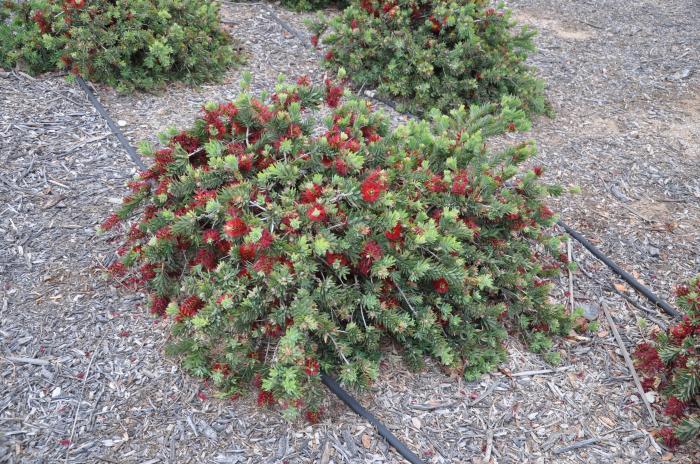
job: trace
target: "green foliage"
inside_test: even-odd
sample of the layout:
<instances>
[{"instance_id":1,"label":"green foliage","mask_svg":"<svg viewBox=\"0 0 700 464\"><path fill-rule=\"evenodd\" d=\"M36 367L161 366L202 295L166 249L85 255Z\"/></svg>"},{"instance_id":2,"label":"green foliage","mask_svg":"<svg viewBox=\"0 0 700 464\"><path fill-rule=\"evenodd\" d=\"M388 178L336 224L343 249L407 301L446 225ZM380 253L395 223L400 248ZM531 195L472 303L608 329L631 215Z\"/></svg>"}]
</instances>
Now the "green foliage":
<instances>
[{"instance_id":1,"label":"green foliage","mask_svg":"<svg viewBox=\"0 0 700 464\"><path fill-rule=\"evenodd\" d=\"M24 2L6 2L0 11L0 67L22 66L32 73L39 73L57 69L66 69L93 81L106 83L124 91L159 88L167 81L178 80L195 84L220 78L228 67L241 60L240 53L233 48L230 37L220 28L218 5L211 1L179 0L175 1L153 0L32 0Z\"/></svg>"},{"instance_id":2,"label":"green foliage","mask_svg":"<svg viewBox=\"0 0 700 464\"><path fill-rule=\"evenodd\" d=\"M329 6L342 7L347 3L345 0L282 0L281 2L283 6L296 11L311 11L329 7Z\"/></svg>"},{"instance_id":3,"label":"green foliage","mask_svg":"<svg viewBox=\"0 0 700 464\"><path fill-rule=\"evenodd\" d=\"M355 0L342 14L327 20L322 19L315 26L314 43L323 32L322 42L327 45L325 64L332 69L344 68L357 87L376 88L380 95L398 100L401 109L422 113L434 107L444 111L458 106L498 102L504 94L518 96L526 112L545 113L551 112L544 98L544 85L525 63L528 53L534 50L532 38L536 33L527 27L517 28L509 10L493 8L484 0Z\"/></svg>"},{"instance_id":4,"label":"green foliage","mask_svg":"<svg viewBox=\"0 0 700 464\"><path fill-rule=\"evenodd\" d=\"M517 99L505 96L500 105L456 109L449 114L432 111L429 121L413 122L389 132L386 119L363 100L338 101L343 89L326 83L327 111L319 111L324 92L302 79L295 85L281 83L264 102L245 92L230 104L208 104L190 129L164 137L167 146L158 150L143 143L141 152L155 157L155 164L129 185L134 193L125 199L125 206L101 227L108 230L124 219L133 219L113 272L126 284L150 291L152 312L173 318L174 349L190 372L211 379L222 391L235 396L257 385L260 405L281 404L287 418L306 410L308 418L316 418L320 394L319 370L330 371L349 386L365 387L376 377L383 339L399 346L410 366L420 367L426 355L472 380L495 367L506 357L503 342L509 330L520 334L538 352L549 353L552 335L570 332L571 323L561 306L549 303L549 279L562 266L545 250L557 248L558 240L549 233L556 218L543 202L551 189L538 180L541 169L526 172L518 166L535 153L531 143L522 143L494 153L486 148L486 137L504 132L509 125L528 126ZM317 114L327 114L320 131ZM132 207L136 201L142 208L137 215Z\"/></svg>"},{"instance_id":5,"label":"green foliage","mask_svg":"<svg viewBox=\"0 0 700 464\"><path fill-rule=\"evenodd\" d=\"M678 307L685 313L683 320L670 328L667 333L658 333L654 344L642 343L636 347L635 362L637 368L644 377L642 382L645 389L660 390L663 394L665 401L664 413L672 423L672 427L659 430L659 436L668 446L674 447L681 441L696 439L700 433L700 412L696 398L700 395L700 320L700 275L685 284L678 286L676 290Z\"/></svg>"}]
</instances>

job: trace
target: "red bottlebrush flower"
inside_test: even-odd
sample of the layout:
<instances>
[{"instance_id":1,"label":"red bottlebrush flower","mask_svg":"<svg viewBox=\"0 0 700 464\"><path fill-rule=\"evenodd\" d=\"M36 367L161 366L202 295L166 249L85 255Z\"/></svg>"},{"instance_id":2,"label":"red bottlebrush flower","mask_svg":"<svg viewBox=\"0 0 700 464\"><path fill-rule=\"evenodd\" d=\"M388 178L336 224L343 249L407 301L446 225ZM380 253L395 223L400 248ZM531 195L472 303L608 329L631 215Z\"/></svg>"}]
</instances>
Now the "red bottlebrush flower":
<instances>
[{"instance_id":1,"label":"red bottlebrush flower","mask_svg":"<svg viewBox=\"0 0 700 464\"><path fill-rule=\"evenodd\" d=\"M449 290L449 286L447 281L445 278L441 278L433 282L433 287L436 292L440 294L446 294Z\"/></svg>"},{"instance_id":2,"label":"red bottlebrush flower","mask_svg":"<svg viewBox=\"0 0 700 464\"><path fill-rule=\"evenodd\" d=\"M371 267L373 263L377 260L381 259L383 255L383 251L381 247L377 242L373 241L368 241L364 246L362 251L360 255L360 260L358 264L358 271L364 275L368 275Z\"/></svg>"},{"instance_id":3,"label":"red bottlebrush flower","mask_svg":"<svg viewBox=\"0 0 700 464\"><path fill-rule=\"evenodd\" d=\"M509 132L514 132L517 130L516 126L513 122L509 122L506 127Z\"/></svg>"},{"instance_id":4,"label":"red bottlebrush flower","mask_svg":"<svg viewBox=\"0 0 700 464\"><path fill-rule=\"evenodd\" d=\"M668 401L664 410L665 415L674 419L679 419L683 417L687 408L687 403L680 401L677 397L671 396Z\"/></svg>"},{"instance_id":5,"label":"red bottlebrush flower","mask_svg":"<svg viewBox=\"0 0 700 464\"><path fill-rule=\"evenodd\" d=\"M401 224L397 223L394 227L394 228L389 231L385 231L385 237L389 240L395 242L401 240L402 236L402 232L403 228Z\"/></svg>"},{"instance_id":6,"label":"red bottlebrush flower","mask_svg":"<svg viewBox=\"0 0 700 464\"><path fill-rule=\"evenodd\" d=\"M266 124L272 119L274 115L266 105L255 99L253 99L251 103L253 107L257 110L259 122L263 124Z\"/></svg>"},{"instance_id":7,"label":"red bottlebrush flower","mask_svg":"<svg viewBox=\"0 0 700 464\"><path fill-rule=\"evenodd\" d=\"M127 270L126 269L125 265L120 261L116 261L113 263L107 268L110 273L114 276L123 276L125 275Z\"/></svg>"},{"instance_id":8,"label":"red bottlebrush flower","mask_svg":"<svg viewBox=\"0 0 700 464\"><path fill-rule=\"evenodd\" d=\"M147 264L142 265L140 269L141 276L143 281L148 281L152 279L156 276L156 274L154 270L156 266L150 263L145 263Z\"/></svg>"},{"instance_id":9,"label":"red bottlebrush flower","mask_svg":"<svg viewBox=\"0 0 700 464\"><path fill-rule=\"evenodd\" d=\"M71 440L67 438L66 438L59 440L59 444L62 446L68 446L71 444Z\"/></svg>"},{"instance_id":10,"label":"red bottlebrush flower","mask_svg":"<svg viewBox=\"0 0 700 464\"><path fill-rule=\"evenodd\" d=\"M297 79L297 85L307 87L311 85L311 81L309 77L307 75L303 75Z\"/></svg>"},{"instance_id":11,"label":"red bottlebrush flower","mask_svg":"<svg viewBox=\"0 0 700 464\"><path fill-rule=\"evenodd\" d=\"M172 149L168 148L166 148L156 151L154 158L156 164L163 166L170 164L174 159L172 153Z\"/></svg>"},{"instance_id":12,"label":"red bottlebrush flower","mask_svg":"<svg viewBox=\"0 0 700 464\"><path fill-rule=\"evenodd\" d=\"M310 376L314 376L318 374L319 372L319 364L317 360L312 358L307 358L305 361L305 370L306 374Z\"/></svg>"},{"instance_id":13,"label":"red bottlebrush flower","mask_svg":"<svg viewBox=\"0 0 700 464\"><path fill-rule=\"evenodd\" d=\"M320 204L317 203L307 210L307 217L312 221L318 222L322 222L326 220L327 216L324 207Z\"/></svg>"},{"instance_id":14,"label":"red bottlebrush flower","mask_svg":"<svg viewBox=\"0 0 700 464\"><path fill-rule=\"evenodd\" d=\"M312 35L310 40L313 46L316 48L318 47L318 43L319 39L318 35Z\"/></svg>"},{"instance_id":15,"label":"red bottlebrush flower","mask_svg":"<svg viewBox=\"0 0 700 464\"><path fill-rule=\"evenodd\" d=\"M188 153L191 153L198 149L200 145L200 141L195 137L189 135L185 132L181 132L173 137L171 140L172 145L179 144L183 150L184 150Z\"/></svg>"},{"instance_id":16,"label":"red bottlebrush flower","mask_svg":"<svg viewBox=\"0 0 700 464\"><path fill-rule=\"evenodd\" d=\"M645 373L652 375L664 369L664 364L660 357L656 348L648 343L640 343L634 351L633 355L637 362L635 363L638 370Z\"/></svg>"},{"instance_id":17,"label":"red bottlebrush flower","mask_svg":"<svg viewBox=\"0 0 700 464\"><path fill-rule=\"evenodd\" d=\"M380 183L370 178L366 178L361 185L361 195L363 200L367 202L372 203L376 201L379 197L383 190L383 185Z\"/></svg>"},{"instance_id":18,"label":"red bottlebrush flower","mask_svg":"<svg viewBox=\"0 0 700 464\"><path fill-rule=\"evenodd\" d=\"M151 302L150 313L162 317L166 316L166 309L169 303L168 299L164 297L153 296Z\"/></svg>"},{"instance_id":19,"label":"red bottlebrush flower","mask_svg":"<svg viewBox=\"0 0 700 464\"><path fill-rule=\"evenodd\" d=\"M231 220L227 221L224 226L224 233L233 238L240 237L244 235L248 232L248 225L237 216L234 216Z\"/></svg>"},{"instance_id":20,"label":"red bottlebrush flower","mask_svg":"<svg viewBox=\"0 0 700 464\"><path fill-rule=\"evenodd\" d=\"M334 52L331 50L330 50L324 55L325 60L329 61L333 59L334 57Z\"/></svg>"},{"instance_id":21,"label":"red bottlebrush flower","mask_svg":"<svg viewBox=\"0 0 700 464\"><path fill-rule=\"evenodd\" d=\"M228 364L222 363L218 363L218 362L213 364L211 368L212 372L217 372L221 373L222 376L228 376L230 373L230 368Z\"/></svg>"},{"instance_id":22,"label":"red bottlebrush flower","mask_svg":"<svg viewBox=\"0 0 700 464\"><path fill-rule=\"evenodd\" d=\"M162 240L169 240L173 238L172 232L169 226L165 226L157 230L155 235L157 239Z\"/></svg>"},{"instance_id":23,"label":"red bottlebrush flower","mask_svg":"<svg viewBox=\"0 0 700 464\"><path fill-rule=\"evenodd\" d=\"M358 26L358 23L356 19L352 19L350 25L350 26L352 30L356 30Z\"/></svg>"},{"instance_id":24,"label":"red bottlebrush flower","mask_svg":"<svg viewBox=\"0 0 700 464\"><path fill-rule=\"evenodd\" d=\"M184 317L191 317L197 314L198 311L204 306L204 302L199 298L195 294L184 299L181 303L179 309L179 316Z\"/></svg>"},{"instance_id":25,"label":"red bottlebrush flower","mask_svg":"<svg viewBox=\"0 0 700 464\"><path fill-rule=\"evenodd\" d=\"M434 192L444 192L446 188L445 184L441 176L433 175L429 180L425 182L425 186L429 191Z\"/></svg>"},{"instance_id":26,"label":"red bottlebrush flower","mask_svg":"<svg viewBox=\"0 0 700 464\"><path fill-rule=\"evenodd\" d=\"M439 33L442 27L441 23L435 17L431 15L429 19L432 24L431 25L431 30L436 33Z\"/></svg>"},{"instance_id":27,"label":"red bottlebrush flower","mask_svg":"<svg viewBox=\"0 0 700 464\"><path fill-rule=\"evenodd\" d=\"M671 449L675 449L680 443L674 432L672 428L668 427L664 427L658 431L658 435L666 446Z\"/></svg>"},{"instance_id":28,"label":"red bottlebrush flower","mask_svg":"<svg viewBox=\"0 0 700 464\"><path fill-rule=\"evenodd\" d=\"M39 28L41 33L44 34L49 32L50 31L50 27L48 23L46 21L43 15L43 12L39 10L35 12L32 18L35 21Z\"/></svg>"},{"instance_id":29,"label":"red bottlebrush flower","mask_svg":"<svg viewBox=\"0 0 700 464\"><path fill-rule=\"evenodd\" d=\"M688 286L683 284L676 287L676 295L680 297L686 296L689 294L690 290Z\"/></svg>"},{"instance_id":30,"label":"red bottlebrush flower","mask_svg":"<svg viewBox=\"0 0 700 464\"><path fill-rule=\"evenodd\" d=\"M542 220L546 220L550 218L554 215L553 211L551 211L551 209L545 205L542 205L540 209L540 217Z\"/></svg>"},{"instance_id":31,"label":"red bottlebrush flower","mask_svg":"<svg viewBox=\"0 0 700 464\"><path fill-rule=\"evenodd\" d=\"M316 411L308 410L305 414L307 421L312 424L317 424L319 421L321 416L321 412L320 411Z\"/></svg>"},{"instance_id":32,"label":"red bottlebrush flower","mask_svg":"<svg viewBox=\"0 0 700 464\"><path fill-rule=\"evenodd\" d=\"M539 177L543 174L544 170L542 166L535 166L533 169L533 173L538 177Z\"/></svg>"},{"instance_id":33,"label":"red bottlebrush flower","mask_svg":"<svg viewBox=\"0 0 700 464\"><path fill-rule=\"evenodd\" d=\"M193 261L193 265L200 264L204 270L210 271L216 268L217 263L217 259L215 253L211 250L204 248L198 249L198 251L196 256Z\"/></svg>"},{"instance_id":34,"label":"red bottlebrush flower","mask_svg":"<svg viewBox=\"0 0 700 464\"><path fill-rule=\"evenodd\" d=\"M684 321L670 328L669 331L671 335L675 342L679 344L683 342L686 337L694 332L692 325L688 321L684 320Z\"/></svg>"},{"instance_id":35,"label":"red bottlebrush flower","mask_svg":"<svg viewBox=\"0 0 700 464\"><path fill-rule=\"evenodd\" d=\"M258 395L257 402L258 406L262 407L274 405L275 401L275 399L273 393L262 390L261 390Z\"/></svg>"},{"instance_id":36,"label":"red bottlebrush flower","mask_svg":"<svg viewBox=\"0 0 700 464\"><path fill-rule=\"evenodd\" d=\"M207 229L209 230L205 230L202 234L202 238L205 244L213 245L220 240L220 235L218 231L214 229Z\"/></svg>"},{"instance_id":37,"label":"red bottlebrush flower","mask_svg":"<svg viewBox=\"0 0 700 464\"><path fill-rule=\"evenodd\" d=\"M253 166L253 155L249 153L245 153L238 156L238 166L239 170L243 172L247 172L251 170Z\"/></svg>"},{"instance_id":38,"label":"red bottlebrush flower","mask_svg":"<svg viewBox=\"0 0 700 464\"><path fill-rule=\"evenodd\" d=\"M331 266L336 262L339 262L341 265L348 266L350 263L348 259L345 255L338 253L333 253L327 252L325 256L326 263Z\"/></svg>"},{"instance_id":39,"label":"red bottlebrush flower","mask_svg":"<svg viewBox=\"0 0 700 464\"><path fill-rule=\"evenodd\" d=\"M348 168L347 164L344 160L340 158L336 158L335 161L335 169L338 174L342 176L346 176L348 173Z\"/></svg>"},{"instance_id":40,"label":"red bottlebrush flower","mask_svg":"<svg viewBox=\"0 0 700 464\"><path fill-rule=\"evenodd\" d=\"M451 189L451 193L457 195L463 195L467 192L468 184L468 177L466 173L460 173L454 177L453 182Z\"/></svg>"},{"instance_id":41,"label":"red bottlebrush flower","mask_svg":"<svg viewBox=\"0 0 700 464\"><path fill-rule=\"evenodd\" d=\"M377 242L372 240L372 241L367 242L364 246L362 251L362 255L373 260L380 260L383 256L383 252L381 246Z\"/></svg>"},{"instance_id":42,"label":"red bottlebrush flower","mask_svg":"<svg viewBox=\"0 0 700 464\"><path fill-rule=\"evenodd\" d=\"M273 243L274 239L273 235L266 229L264 229L262 233L261 238L258 240L257 245L258 248L263 250L267 248Z\"/></svg>"},{"instance_id":43,"label":"red bottlebrush flower","mask_svg":"<svg viewBox=\"0 0 700 464\"><path fill-rule=\"evenodd\" d=\"M673 368L676 369L683 369L687 368L687 363L689 359L688 356L684 355L678 355L674 358L673 363Z\"/></svg>"},{"instance_id":44,"label":"red bottlebrush flower","mask_svg":"<svg viewBox=\"0 0 700 464\"><path fill-rule=\"evenodd\" d=\"M261 256L253 263L252 268L255 272L261 272L266 275L269 275L272 271L275 261L271 258L267 256Z\"/></svg>"},{"instance_id":45,"label":"red bottlebrush flower","mask_svg":"<svg viewBox=\"0 0 700 464\"><path fill-rule=\"evenodd\" d=\"M115 213L113 213L101 224L100 228L102 231L106 231L110 230L117 224L121 221L120 217Z\"/></svg>"},{"instance_id":46,"label":"red bottlebrush flower","mask_svg":"<svg viewBox=\"0 0 700 464\"><path fill-rule=\"evenodd\" d=\"M330 80L326 80L325 84L326 86L326 92L325 99L328 106L332 108L336 108L339 104L341 98L343 94L344 90L342 86L333 86ZM328 53L326 56L328 60L332 58L332 52L329 52L331 58L328 58Z\"/></svg>"},{"instance_id":47,"label":"red bottlebrush flower","mask_svg":"<svg viewBox=\"0 0 700 464\"><path fill-rule=\"evenodd\" d=\"M312 184L312 186L308 187L302 192L300 196L302 203L312 203L316 201L320 196L322 192L322 187L316 184Z\"/></svg>"},{"instance_id":48,"label":"red bottlebrush flower","mask_svg":"<svg viewBox=\"0 0 700 464\"><path fill-rule=\"evenodd\" d=\"M640 383L644 391L650 391L655 389L655 379L653 378L643 378Z\"/></svg>"}]
</instances>

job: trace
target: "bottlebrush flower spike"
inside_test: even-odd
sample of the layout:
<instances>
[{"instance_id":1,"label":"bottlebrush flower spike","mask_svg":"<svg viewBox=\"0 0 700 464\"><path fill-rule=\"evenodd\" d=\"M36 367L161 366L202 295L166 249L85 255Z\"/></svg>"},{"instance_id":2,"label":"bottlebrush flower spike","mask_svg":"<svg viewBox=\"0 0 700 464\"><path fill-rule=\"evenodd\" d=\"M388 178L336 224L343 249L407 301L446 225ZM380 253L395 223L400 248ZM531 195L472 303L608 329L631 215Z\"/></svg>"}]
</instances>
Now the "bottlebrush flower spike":
<instances>
[{"instance_id":1,"label":"bottlebrush flower spike","mask_svg":"<svg viewBox=\"0 0 700 464\"><path fill-rule=\"evenodd\" d=\"M433 282L433 287L436 292L440 294L446 294L449 290L449 286L447 281L445 278L441 278Z\"/></svg>"},{"instance_id":2,"label":"bottlebrush flower spike","mask_svg":"<svg viewBox=\"0 0 700 464\"><path fill-rule=\"evenodd\" d=\"M192 295L185 298L181 303L179 309L179 316L182 318L188 318L192 317L197 314L199 310L203 308L204 302L197 296Z\"/></svg>"},{"instance_id":3,"label":"bottlebrush flower spike","mask_svg":"<svg viewBox=\"0 0 700 464\"><path fill-rule=\"evenodd\" d=\"M309 208L307 212L307 217L312 221L317 222L321 222L325 221L327 217L326 212L322 204L316 203Z\"/></svg>"},{"instance_id":4,"label":"bottlebrush flower spike","mask_svg":"<svg viewBox=\"0 0 700 464\"><path fill-rule=\"evenodd\" d=\"M249 230L247 224L238 217L236 216L231 219L232 220L227 221L224 227L224 233L230 237L235 238L240 237L246 234Z\"/></svg>"}]
</instances>

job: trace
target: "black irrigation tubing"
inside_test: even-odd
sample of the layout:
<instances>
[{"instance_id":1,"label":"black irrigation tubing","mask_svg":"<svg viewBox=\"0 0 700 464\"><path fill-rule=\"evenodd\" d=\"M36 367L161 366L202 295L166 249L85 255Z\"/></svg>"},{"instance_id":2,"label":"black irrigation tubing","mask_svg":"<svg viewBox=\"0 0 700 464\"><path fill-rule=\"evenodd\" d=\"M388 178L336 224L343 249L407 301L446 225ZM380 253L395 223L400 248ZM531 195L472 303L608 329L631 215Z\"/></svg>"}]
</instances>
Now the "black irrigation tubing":
<instances>
[{"instance_id":1,"label":"black irrigation tubing","mask_svg":"<svg viewBox=\"0 0 700 464\"><path fill-rule=\"evenodd\" d=\"M659 297L630 274L621 268L607 256L584 237L580 233L573 229L562 221L558 221L558 225L564 229L568 234L580 243L597 258L605 264L614 272L653 303L662 309L668 314L676 319L680 319L683 315L666 301Z\"/></svg>"},{"instance_id":2,"label":"black irrigation tubing","mask_svg":"<svg viewBox=\"0 0 700 464\"><path fill-rule=\"evenodd\" d=\"M140 169L145 170L147 169L141 158L125 137L121 131L108 114L91 89L80 76L76 76L77 83L86 94L88 99L105 121L109 127L111 131L116 137L131 159Z\"/></svg>"},{"instance_id":3,"label":"black irrigation tubing","mask_svg":"<svg viewBox=\"0 0 700 464\"><path fill-rule=\"evenodd\" d=\"M333 379L325 374L321 374L321 380L327 387L334 394L356 413L365 419L376 428L379 434L403 457L412 464L423 464L423 461L409 449L385 426L372 414L368 411L354 398L349 394Z\"/></svg>"},{"instance_id":4,"label":"black irrigation tubing","mask_svg":"<svg viewBox=\"0 0 700 464\"><path fill-rule=\"evenodd\" d=\"M567 233L581 244L619 276L628 283L640 293L671 316L678 319L682 317L682 314L667 302L655 294L647 287L642 284L630 274L622 269L578 232L567 225L562 221L558 221L558 225L564 229ZM306 39L287 22L278 17L270 7L266 9L274 21L308 47L311 46L310 41ZM397 108L390 103L381 100L377 100L390 106L395 109Z\"/></svg>"},{"instance_id":5,"label":"black irrigation tubing","mask_svg":"<svg viewBox=\"0 0 700 464\"><path fill-rule=\"evenodd\" d=\"M321 380L328 389L353 410L357 414L365 419L376 428L379 434L386 439L389 444L403 457L412 464L425 464L394 435L373 415L363 407L346 391L333 379L325 374L321 374ZM108 125L111 131L117 138L120 143L127 152L132 161L143 170L147 169L140 156L124 136L120 129L116 126L111 118L96 97L94 93L81 77L77 75L76 79L80 87L86 94L89 100Z\"/></svg>"}]
</instances>

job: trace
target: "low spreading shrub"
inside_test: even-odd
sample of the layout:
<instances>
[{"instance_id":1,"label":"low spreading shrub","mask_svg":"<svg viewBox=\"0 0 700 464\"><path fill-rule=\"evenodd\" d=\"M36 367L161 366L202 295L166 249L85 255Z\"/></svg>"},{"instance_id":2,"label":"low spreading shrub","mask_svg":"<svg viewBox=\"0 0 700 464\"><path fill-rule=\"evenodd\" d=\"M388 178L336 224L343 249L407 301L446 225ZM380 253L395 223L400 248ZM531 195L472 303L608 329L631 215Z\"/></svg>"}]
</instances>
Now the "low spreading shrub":
<instances>
[{"instance_id":1,"label":"low spreading shrub","mask_svg":"<svg viewBox=\"0 0 700 464\"><path fill-rule=\"evenodd\" d=\"M22 66L32 73L39 73L57 69L66 69L93 81L108 83L120 90L149 89L160 87L167 81L178 80L194 84L219 78L229 66L241 59L240 53L233 48L229 35L221 29L217 3L210 1L180 0L176 1L150 0L31 0L24 2L5 1L0 14L0 67Z\"/></svg>"},{"instance_id":2,"label":"low spreading shrub","mask_svg":"<svg viewBox=\"0 0 700 464\"><path fill-rule=\"evenodd\" d=\"M459 106L497 102L505 95L516 95L527 112L544 113L549 111L543 95L544 85L525 62L528 52L534 49L532 38L535 33L526 27L517 28L509 10L493 8L487 0L356 0L338 16L316 23L312 43L317 44L322 33L322 42L327 45L324 64L333 69L344 68L357 87L376 88L380 95L399 100L400 109L421 112L434 108L445 110Z\"/></svg>"},{"instance_id":3,"label":"low spreading shrub","mask_svg":"<svg viewBox=\"0 0 700 464\"><path fill-rule=\"evenodd\" d=\"M327 81L325 89L314 87L303 77L295 85L280 83L272 95L259 99L245 91L232 103L208 104L190 129L165 133L162 149L143 144L141 152L154 158L154 164L131 183L123 207L101 226L105 231L125 222L126 240L111 271L125 284L149 291L151 312L172 318L175 343L170 351L179 354L188 371L210 380L227 395L237 396L255 384L260 405L280 404L289 418L304 410L311 421L317 418L320 393L319 371L329 371L351 386L367 386L377 374L383 339L395 342L410 365L419 367L426 355L471 380L496 366L505 356L503 343L508 329L521 333L535 351L550 352L552 334L567 333L572 325L560 306L548 302L549 280L561 265L549 252L558 253L559 239L546 231L556 218L542 201L548 193L559 193L559 188L542 185L540 168L524 171L518 165L535 153L532 144L524 143L493 153L485 146L485 136L528 126L514 99L505 97L499 110L493 105L454 110L450 115L432 114L432 122L414 122L389 132L385 118L364 101L350 100L342 104L343 89ZM322 108L329 113L320 129L316 118Z\"/></svg>"},{"instance_id":4,"label":"low spreading shrub","mask_svg":"<svg viewBox=\"0 0 700 464\"><path fill-rule=\"evenodd\" d=\"M296 11L310 11L328 7L330 6L339 7L343 7L347 2L344 0L282 0L282 5Z\"/></svg>"},{"instance_id":5,"label":"low spreading shrub","mask_svg":"<svg viewBox=\"0 0 700 464\"><path fill-rule=\"evenodd\" d=\"M639 343L634 354L636 367L643 377L642 384L645 390L661 391L665 405L662 412L671 422L673 426L661 429L658 434L664 443L672 448L682 442L696 438L700 432L700 411L698 407L697 396L700 392L700 276L697 276L686 284L678 286L676 290L678 307L685 313L683 320L670 328L667 332L657 334L653 343Z\"/></svg>"}]
</instances>

